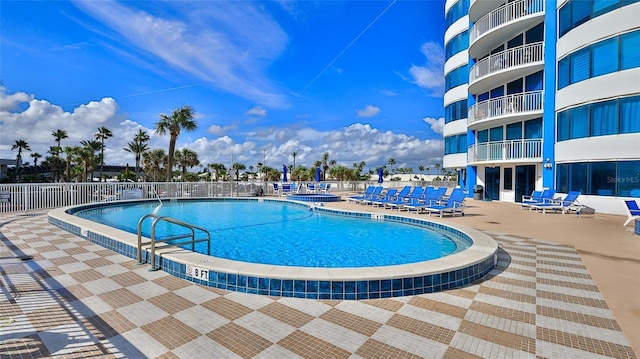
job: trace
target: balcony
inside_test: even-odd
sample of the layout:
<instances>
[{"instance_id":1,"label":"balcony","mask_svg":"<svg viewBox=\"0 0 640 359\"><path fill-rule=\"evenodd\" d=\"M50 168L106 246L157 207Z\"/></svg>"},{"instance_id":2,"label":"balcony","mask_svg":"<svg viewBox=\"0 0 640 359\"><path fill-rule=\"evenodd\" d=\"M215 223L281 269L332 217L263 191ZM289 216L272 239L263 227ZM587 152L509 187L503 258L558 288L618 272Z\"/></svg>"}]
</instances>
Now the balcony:
<instances>
[{"instance_id":1,"label":"balcony","mask_svg":"<svg viewBox=\"0 0 640 359\"><path fill-rule=\"evenodd\" d=\"M525 76L544 69L544 48L542 42L538 42L515 47L491 55L479 61L471 67L469 77L469 86L468 91L473 94L477 94L486 92L513 79Z\"/></svg>"},{"instance_id":2,"label":"balcony","mask_svg":"<svg viewBox=\"0 0 640 359\"><path fill-rule=\"evenodd\" d=\"M469 54L471 58L478 58L487 53L514 35L536 25L544 20L544 0L520 0L508 3L488 13L478 20L471 29L469 36L470 45L469 50Z\"/></svg>"},{"instance_id":3,"label":"balcony","mask_svg":"<svg viewBox=\"0 0 640 359\"><path fill-rule=\"evenodd\" d=\"M468 163L493 162L542 162L542 139L521 139L519 140L512 140L491 142L475 144L468 147Z\"/></svg>"},{"instance_id":4,"label":"balcony","mask_svg":"<svg viewBox=\"0 0 640 359\"><path fill-rule=\"evenodd\" d=\"M492 126L495 125L500 125L499 121L494 123L493 121L503 119L505 123L509 123L515 120L525 120L540 117L543 112L543 90L535 91L509 95L490 99L475 104L469 107L467 123L470 129L476 129L473 127L478 127L488 121L492 121Z\"/></svg>"}]
</instances>

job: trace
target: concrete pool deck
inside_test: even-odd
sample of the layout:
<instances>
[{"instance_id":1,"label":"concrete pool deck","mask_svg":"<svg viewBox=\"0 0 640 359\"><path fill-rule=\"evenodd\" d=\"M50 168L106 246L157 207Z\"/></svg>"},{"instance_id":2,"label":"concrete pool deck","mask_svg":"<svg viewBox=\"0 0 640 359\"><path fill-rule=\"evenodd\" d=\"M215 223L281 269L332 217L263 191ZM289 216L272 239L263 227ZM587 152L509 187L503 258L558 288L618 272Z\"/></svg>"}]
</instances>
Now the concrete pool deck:
<instances>
[{"instance_id":1,"label":"concrete pool deck","mask_svg":"<svg viewBox=\"0 0 640 359\"><path fill-rule=\"evenodd\" d=\"M207 288L173 277L161 271L149 272L147 266L136 266L134 260L102 248L47 223L45 212L7 214L0 217L0 354L10 358L68 356L140 357L319 358L459 357L636 358L640 348L640 238L622 226L625 218L598 214L579 218L575 215L543 214L521 210L514 204L470 201L464 217L441 219L446 223L457 223L477 229L493 237L500 245L498 266L485 281L463 288L437 293L387 299L356 301L340 301L278 298ZM338 201L326 206L354 210L376 210Z\"/></svg>"}]
</instances>

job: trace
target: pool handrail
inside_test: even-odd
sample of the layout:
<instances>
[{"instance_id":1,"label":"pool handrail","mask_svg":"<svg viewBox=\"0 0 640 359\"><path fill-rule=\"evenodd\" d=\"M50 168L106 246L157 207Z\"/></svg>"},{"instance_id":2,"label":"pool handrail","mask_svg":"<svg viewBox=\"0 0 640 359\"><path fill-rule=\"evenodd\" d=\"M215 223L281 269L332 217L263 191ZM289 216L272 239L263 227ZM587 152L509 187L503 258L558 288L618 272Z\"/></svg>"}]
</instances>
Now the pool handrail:
<instances>
[{"instance_id":1,"label":"pool handrail","mask_svg":"<svg viewBox=\"0 0 640 359\"><path fill-rule=\"evenodd\" d=\"M190 241L166 244L165 247L178 246L189 244L192 245L191 251L195 251L195 243L207 241L207 254L210 255L211 251L211 239L210 232L203 227L198 226L167 216L160 216L154 213L149 213L140 218L137 227L137 264L143 264L142 257L142 244L151 244L151 267L148 271L155 271L159 269L155 264L155 255L156 243L165 242L186 238L191 238ZM189 229L192 233L173 236L157 240L155 234L155 230L156 224L161 221L165 221ZM154 217L155 218L151 226L151 242L142 243L142 225L145 219ZM195 229L206 233L206 238L195 239Z\"/></svg>"}]
</instances>

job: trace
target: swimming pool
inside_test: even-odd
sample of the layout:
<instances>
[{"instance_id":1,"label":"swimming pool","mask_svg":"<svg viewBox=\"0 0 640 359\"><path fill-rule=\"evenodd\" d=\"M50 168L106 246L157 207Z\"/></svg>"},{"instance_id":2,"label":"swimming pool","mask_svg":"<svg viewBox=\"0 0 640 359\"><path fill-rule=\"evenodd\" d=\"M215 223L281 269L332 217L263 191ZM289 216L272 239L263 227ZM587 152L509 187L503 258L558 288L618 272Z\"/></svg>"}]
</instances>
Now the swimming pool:
<instances>
[{"instance_id":1,"label":"swimming pool","mask_svg":"<svg viewBox=\"0 0 640 359\"><path fill-rule=\"evenodd\" d=\"M298 203L304 210L361 219L365 226L381 222L395 222L434 229L465 238L473 243L469 248L438 259L403 264L368 267L347 267L335 268L288 266L245 262L210 256L174 248L156 251L156 261L163 270L175 276L204 285L235 291L275 296L323 299L370 299L412 295L439 291L464 286L484 277L495 265L497 243L487 235L467 227L445 224L436 220L428 220L387 213L370 213L336 209L305 203ZM111 203L62 208L50 211L48 215L50 223L109 249L132 258L136 258L137 236L119 229L77 217L71 214L80 210L95 209ZM257 204L264 202L280 202L285 200L261 198L217 198L212 200L242 201ZM144 251L144 259L148 264L150 252ZM178 202L189 202L194 200L185 199ZM154 201L135 201L140 203Z\"/></svg>"},{"instance_id":2,"label":"swimming pool","mask_svg":"<svg viewBox=\"0 0 640 359\"><path fill-rule=\"evenodd\" d=\"M285 266L340 268L345 267L368 267L394 265L420 262L440 258L463 250L471 246L471 241L454 233L393 221L374 221L311 210L305 205L281 201L263 201L259 202L194 200L166 202L161 205L151 202L120 204L77 211L74 215L136 234L138 219L149 213L176 218L207 229L212 237L211 256L240 261ZM162 221L156 229L156 239L186 233L185 229ZM143 235L149 239L151 221L145 221L142 228ZM196 252L207 254L207 243L201 242L196 244Z\"/></svg>"}]
</instances>

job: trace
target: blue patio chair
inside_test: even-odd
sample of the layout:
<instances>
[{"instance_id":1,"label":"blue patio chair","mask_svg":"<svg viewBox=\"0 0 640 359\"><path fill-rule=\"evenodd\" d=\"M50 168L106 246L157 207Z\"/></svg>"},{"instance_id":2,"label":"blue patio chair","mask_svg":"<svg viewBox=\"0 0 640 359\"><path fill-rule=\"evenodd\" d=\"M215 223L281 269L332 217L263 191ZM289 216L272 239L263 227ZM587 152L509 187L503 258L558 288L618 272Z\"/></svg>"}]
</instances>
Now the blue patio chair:
<instances>
[{"instance_id":1,"label":"blue patio chair","mask_svg":"<svg viewBox=\"0 0 640 359\"><path fill-rule=\"evenodd\" d=\"M541 203L542 201L542 197L543 191L533 191L531 195L522 197L521 208L522 210L526 207L528 207L532 204Z\"/></svg>"},{"instance_id":2,"label":"blue patio chair","mask_svg":"<svg viewBox=\"0 0 640 359\"><path fill-rule=\"evenodd\" d=\"M554 202L555 190L551 189L547 189L543 190L539 198L536 198L535 202L532 198L529 202L521 202L521 209L523 208L527 208L527 206L530 210L533 209L534 204L535 205L546 204L552 202Z\"/></svg>"},{"instance_id":3,"label":"blue patio chair","mask_svg":"<svg viewBox=\"0 0 640 359\"><path fill-rule=\"evenodd\" d=\"M364 195L363 198L355 200L356 205L357 204L361 204L365 202L363 201L369 201L375 198L379 197L384 187L380 186L376 186L373 192L372 192L368 195Z\"/></svg>"},{"instance_id":4,"label":"blue patio chair","mask_svg":"<svg viewBox=\"0 0 640 359\"><path fill-rule=\"evenodd\" d=\"M398 191L396 188L389 188L385 193L380 195L378 198L369 200L367 201L362 201L367 205L371 204L373 206L379 207L383 205L384 205L384 203L389 201L395 198Z\"/></svg>"},{"instance_id":5,"label":"blue patio chair","mask_svg":"<svg viewBox=\"0 0 640 359\"><path fill-rule=\"evenodd\" d=\"M280 194L280 189L278 183L273 183L273 193L275 196L279 196Z\"/></svg>"},{"instance_id":6,"label":"blue patio chair","mask_svg":"<svg viewBox=\"0 0 640 359\"><path fill-rule=\"evenodd\" d=\"M438 213L442 217L444 213L451 213L455 217L456 213L460 213L464 217L464 206L465 194L462 188L455 188L449 196L445 203L441 204L426 206L419 208L420 212L427 211L430 217L432 213Z\"/></svg>"},{"instance_id":7,"label":"blue patio chair","mask_svg":"<svg viewBox=\"0 0 640 359\"><path fill-rule=\"evenodd\" d=\"M397 209L399 211L403 205L408 204L418 203L419 198L421 197L424 191L424 188L420 186L415 186L410 194L404 197L400 197L395 201L389 202L385 204L385 208Z\"/></svg>"},{"instance_id":8,"label":"blue patio chair","mask_svg":"<svg viewBox=\"0 0 640 359\"><path fill-rule=\"evenodd\" d=\"M357 203L358 201L368 197L373 193L376 188L376 186L371 185L369 186L368 186L363 194L351 196L346 199L350 202L355 202ZM315 185L310 183L307 187L312 186L313 190L312 194L313 193L315 193Z\"/></svg>"},{"instance_id":9,"label":"blue patio chair","mask_svg":"<svg viewBox=\"0 0 640 359\"><path fill-rule=\"evenodd\" d=\"M559 200L555 200L547 201L543 203L536 204L532 204L531 208L541 211L541 212L546 214L547 210L552 210L555 212L559 210L564 214L568 213L569 211L574 210L577 212L583 207L577 202L577 198L582 194L578 191L570 191L565 198Z\"/></svg>"},{"instance_id":10,"label":"blue patio chair","mask_svg":"<svg viewBox=\"0 0 640 359\"><path fill-rule=\"evenodd\" d=\"M405 209L409 212L415 210L418 214L423 208L427 207L440 204L443 200L446 193L447 189L446 187L441 187L437 189L428 188L425 193L421 199L420 203L403 205L403 209Z\"/></svg>"},{"instance_id":11,"label":"blue patio chair","mask_svg":"<svg viewBox=\"0 0 640 359\"><path fill-rule=\"evenodd\" d=\"M628 217L623 226L625 226L630 222L635 219L640 219L640 208L638 204L635 200L625 200L625 207Z\"/></svg>"},{"instance_id":12,"label":"blue patio chair","mask_svg":"<svg viewBox=\"0 0 640 359\"><path fill-rule=\"evenodd\" d=\"M384 207L386 203L392 202L397 200L398 198L405 197L409 194L411 190L411 186L405 186L399 191L396 190L392 195L388 195L387 191L387 196L384 198L378 199L372 202L372 206L373 205L377 207Z\"/></svg>"},{"instance_id":13,"label":"blue patio chair","mask_svg":"<svg viewBox=\"0 0 640 359\"><path fill-rule=\"evenodd\" d=\"M291 193L291 184L285 183L283 183L281 187L281 195L284 196L285 196Z\"/></svg>"}]
</instances>

